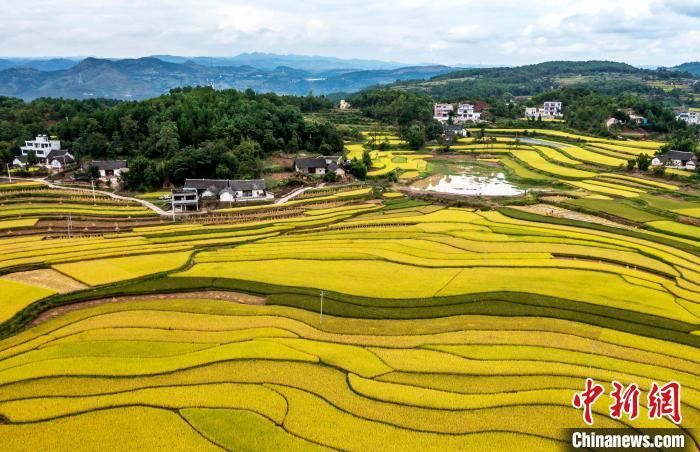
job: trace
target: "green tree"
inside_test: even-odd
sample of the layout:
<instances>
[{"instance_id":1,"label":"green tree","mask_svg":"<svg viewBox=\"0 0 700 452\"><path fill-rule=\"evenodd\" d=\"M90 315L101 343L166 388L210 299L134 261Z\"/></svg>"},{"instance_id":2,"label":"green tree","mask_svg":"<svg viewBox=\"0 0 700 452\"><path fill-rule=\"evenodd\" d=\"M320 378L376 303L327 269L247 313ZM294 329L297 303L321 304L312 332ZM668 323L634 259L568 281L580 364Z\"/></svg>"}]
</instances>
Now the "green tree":
<instances>
[{"instance_id":1,"label":"green tree","mask_svg":"<svg viewBox=\"0 0 700 452\"><path fill-rule=\"evenodd\" d=\"M648 155L645 153L643 153L636 158L637 167L642 171L647 171L649 168L651 164L652 158Z\"/></svg>"},{"instance_id":2,"label":"green tree","mask_svg":"<svg viewBox=\"0 0 700 452\"><path fill-rule=\"evenodd\" d=\"M37 156L34 150L28 152L27 157L27 163L28 167L32 167L39 163Z\"/></svg>"},{"instance_id":3,"label":"green tree","mask_svg":"<svg viewBox=\"0 0 700 452\"><path fill-rule=\"evenodd\" d=\"M414 123L407 128L402 134L403 139L408 142L409 146L413 149L419 149L425 144L426 140L426 135L424 126L418 123Z\"/></svg>"},{"instance_id":4,"label":"green tree","mask_svg":"<svg viewBox=\"0 0 700 452\"><path fill-rule=\"evenodd\" d=\"M179 150L180 144L180 139L177 126L174 122L170 121L163 123L158 134L158 139L155 145L155 147L159 154L168 157L172 156Z\"/></svg>"},{"instance_id":5,"label":"green tree","mask_svg":"<svg viewBox=\"0 0 700 452\"><path fill-rule=\"evenodd\" d=\"M349 170L352 175L358 179L362 180L366 179L368 170L366 166L361 162L356 159L352 159Z\"/></svg>"},{"instance_id":6,"label":"green tree","mask_svg":"<svg viewBox=\"0 0 700 452\"><path fill-rule=\"evenodd\" d=\"M362 156L362 162L366 168L371 168L372 166L372 159L371 154L369 150L364 150Z\"/></svg>"}]
</instances>

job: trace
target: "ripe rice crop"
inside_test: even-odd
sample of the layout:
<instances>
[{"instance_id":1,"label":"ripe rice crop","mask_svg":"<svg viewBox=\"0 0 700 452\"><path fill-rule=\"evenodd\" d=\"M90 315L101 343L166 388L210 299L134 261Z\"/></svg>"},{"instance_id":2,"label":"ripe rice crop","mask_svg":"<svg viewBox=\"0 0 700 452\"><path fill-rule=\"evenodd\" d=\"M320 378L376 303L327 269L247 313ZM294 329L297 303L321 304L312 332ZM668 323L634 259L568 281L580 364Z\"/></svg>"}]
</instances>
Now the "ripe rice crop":
<instances>
[{"instance_id":1,"label":"ripe rice crop","mask_svg":"<svg viewBox=\"0 0 700 452\"><path fill-rule=\"evenodd\" d=\"M186 263L190 256L191 252L180 252L165 254L154 254L142 256L123 257L54 265L55 269L88 285L97 285L110 283L179 268Z\"/></svg>"},{"instance_id":2,"label":"ripe rice crop","mask_svg":"<svg viewBox=\"0 0 700 452\"><path fill-rule=\"evenodd\" d=\"M537 170L556 176L564 178L579 179L594 177L595 173L587 171L575 169L551 163L546 160L536 151L521 150L518 150L510 152L516 159Z\"/></svg>"},{"instance_id":3,"label":"ripe rice crop","mask_svg":"<svg viewBox=\"0 0 700 452\"><path fill-rule=\"evenodd\" d=\"M0 301L0 323L9 319L22 309L33 302L51 295L55 293L54 291L40 287L30 285L6 279L0 277L0 294L2 294Z\"/></svg>"}]
</instances>

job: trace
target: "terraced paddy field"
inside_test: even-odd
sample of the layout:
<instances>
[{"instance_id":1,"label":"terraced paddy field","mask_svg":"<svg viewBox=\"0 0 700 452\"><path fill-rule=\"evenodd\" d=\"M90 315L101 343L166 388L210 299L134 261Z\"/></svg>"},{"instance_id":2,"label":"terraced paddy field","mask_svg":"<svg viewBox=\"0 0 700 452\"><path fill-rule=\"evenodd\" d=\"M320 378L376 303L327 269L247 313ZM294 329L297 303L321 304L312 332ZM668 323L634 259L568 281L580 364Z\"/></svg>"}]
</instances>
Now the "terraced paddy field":
<instances>
[{"instance_id":1,"label":"terraced paddy field","mask_svg":"<svg viewBox=\"0 0 700 452\"><path fill-rule=\"evenodd\" d=\"M609 387L613 380L638 383L647 392L652 381L678 380L683 386L683 429L698 425L700 402L700 242L657 221L654 230L616 228L550 218L504 208L500 212L441 207L390 193L381 200L351 199L328 205L310 202L287 207L288 216L254 217L224 224L178 224L143 227L98 238L46 240L39 236L0 239L5 277L1 278L5 322L0 330L0 429L6 450L40 449L47 443L59 449L93 450L106 444L174 450L309 449L380 450L390 445L403 449L494 449L559 450L564 443L562 428L582 426L581 413L571 407L571 399L588 376ZM676 427L669 420L612 420L607 413L608 399L594 405L596 427ZM66 290L40 288L41 274L22 276L29 264L58 272L81 286ZM256 295L265 305L250 304L236 292ZM309 199L332 196L321 192Z\"/></svg>"},{"instance_id":2,"label":"terraced paddy field","mask_svg":"<svg viewBox=\"0 0 700 452\"><path fill-rule=\"evenodd\" d=\"M80 238L48 234L44 225L57 219L8 218L0 221L0 437L6 450L91 450L118 449L179 450L559 450L566 445L565 428L584 427L582 413L571 406L573 394L583 390L586 377L606 386L606 393L592 407L596 427L670 428L687 433L693 451L700 445L700 245L700 201L690 185L593 164L554 146L518 143L484 164L502 165L518 177L541 184L515 207L494 203L477 209L431 204L401 189L359 184L314 189L285 204L228 209L186 221L146 223L140 218L124 218L118 227ZM643 402L653 382L678 381L682 386L680 426L665 418L649 420L643 405L636 420L610 418L612 381L640 385ZM406 165L427 160L422 153L371 151L378 164ZM430 170L407 169L404 174Z\"/></svg>"},{"instance_id":3,"label":"terraced paddy field","mask_svg":"<svg viewBox=\"0 0 700 452\"><path fill-rule=\"evenodd\" d=\"M32 182L19 182L11 184L0 184L0 221L7 220L15 220L19 218L47 218L64 217L70 215L80 218L120 218L153 217L154 213L146 207L136 203L114 199L97 193L94 197L89 191L79 191L64 189L51 189L45 185Z\"/></svg>"}]
</instances>

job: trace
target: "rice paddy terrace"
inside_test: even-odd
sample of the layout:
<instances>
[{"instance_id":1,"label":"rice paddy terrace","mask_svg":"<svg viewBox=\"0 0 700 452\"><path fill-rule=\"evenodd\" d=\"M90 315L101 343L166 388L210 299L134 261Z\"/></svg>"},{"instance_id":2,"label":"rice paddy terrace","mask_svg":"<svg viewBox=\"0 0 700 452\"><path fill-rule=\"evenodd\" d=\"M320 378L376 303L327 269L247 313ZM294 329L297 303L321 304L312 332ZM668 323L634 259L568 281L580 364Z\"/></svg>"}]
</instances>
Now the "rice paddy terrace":
<instances>
[{"instance_id":1,"label":"rice paddy terrace","mask_svg":"<svg viewBox=\"0 0 700 452\"><path fill-rule=\"evenodd\" d=\"M484 210L440 206L365 185L325 187L284 205L244 207L175 224L149 216L127 215L118 229L72 237L58 236L47 228L53 213L26 212L0 221L0 435L7 450L65 449L93 450L117 443L120 449L219 450L403 449L407 450L488 449L557 450L564 444L563 428L583 426L580 412L570 406L587 376L610 388L611 382L637 383L645 394L654 382L679 381L683 388L681 425L640 415L636 420L609 418L607 393L593 407L596 427L683 428L699 446L700 408L700 200L692 186L683 181L655 179L643 174L614 171L621 142L571 143L553 137L481 152L550 180L552 191L525 205ZM395 161L396 155L376 154L387 165L429 164L424 157ZM110 212L127 206L105 206L111 222L120 217ZM473 153L470 142L459 152ZM634 143L637 152L650 143Z\"/></svg>"}]
</instances>

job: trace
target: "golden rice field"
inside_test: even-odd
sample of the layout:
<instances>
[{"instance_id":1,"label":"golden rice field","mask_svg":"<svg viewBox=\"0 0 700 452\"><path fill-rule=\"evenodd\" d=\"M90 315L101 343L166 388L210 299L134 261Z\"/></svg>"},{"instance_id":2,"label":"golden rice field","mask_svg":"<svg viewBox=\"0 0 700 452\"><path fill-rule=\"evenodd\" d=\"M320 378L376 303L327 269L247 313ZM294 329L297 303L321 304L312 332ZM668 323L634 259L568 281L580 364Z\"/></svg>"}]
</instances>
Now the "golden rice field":
<instances>
[{"instance_id":1,"label":"golden rice field","mask_svg":"<svg viewBox=\"0 0 700 452\"><path fill-rule=\"evenodd\" d=\"M352 185L320 187L284 204L225 209L207 217L142 226L87 237L51 237L38 227L41 215L0 220L0 436L3 450L493 450L558 451L567 445L562 429L584 427L581 411L572 407L572 398L590 377L606 387L606 394L592 407L596 427L668 428L688 435L691 451L700 445L700 227L700 202L686 184L613 170L606 162L617 157L584 145L507 144L507 152L488 164L500 163L519 178L550 185L534 196L540 210L494 204L471 208L432 204L391 186ZM652 383L673 381L682 384L682 422L679 427L666 418L650 420L643 406L638 419L609 417L611 381L640 385L643 400ZM373 150L373 171L400 171L414 177L428 171L427 154ZM595 141L602 151L622 153L619 142ZM52 209L69 211L71 203L52 203Z\"/></svg>"},{"instance_id":2,"label":"golden rice field","mask_svg":"<svg viewBox=\"0 0 700 452\"><path fill-rule=\"evenodd\" d=\"M48 443L63 449L96 450L111 444L155 450L307 450L312 449L379 450L388 447L405 450L480 450L484 449L561 450L561 429L580 425L580 414L570 407L571 395L588 376L609 384L612 379L640 380L642 389L648 390L647 378L665 379L676 376L685 386L684 417L689 423L698 422L697 370L699 356L694 348L575 322L524 317L454 316L435 319L395 320L346 319L327 315L320 324L317 313L281 306L250 306L184 297L172 300L149 299L90 307L58 317L0 343L0 411L8 421L0 426L5 450L40 449ZM622 427L631 422L607 418L604 404L593 410L600 427ZM669 421L641 421L636 426L672 427ZM588 355L594 343L597 355ZM454 326L469 324L468 331Z\"/></svg>"}]
</instances>

